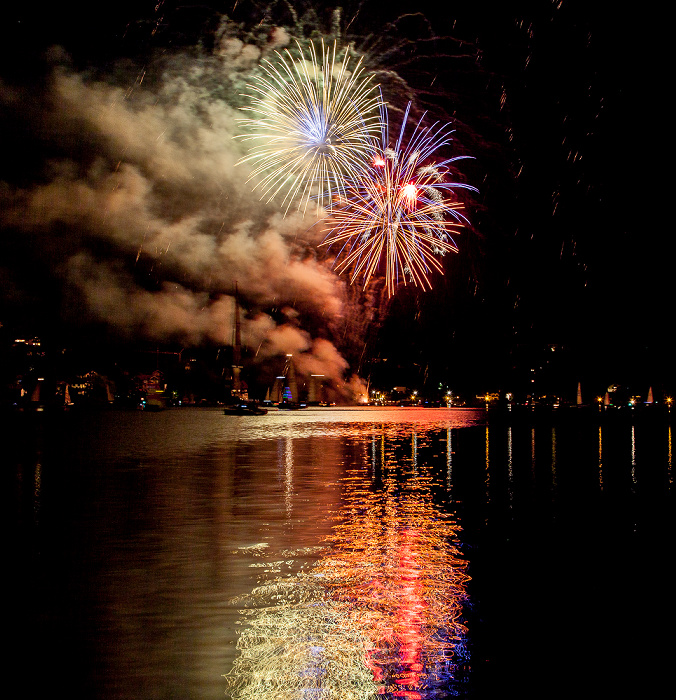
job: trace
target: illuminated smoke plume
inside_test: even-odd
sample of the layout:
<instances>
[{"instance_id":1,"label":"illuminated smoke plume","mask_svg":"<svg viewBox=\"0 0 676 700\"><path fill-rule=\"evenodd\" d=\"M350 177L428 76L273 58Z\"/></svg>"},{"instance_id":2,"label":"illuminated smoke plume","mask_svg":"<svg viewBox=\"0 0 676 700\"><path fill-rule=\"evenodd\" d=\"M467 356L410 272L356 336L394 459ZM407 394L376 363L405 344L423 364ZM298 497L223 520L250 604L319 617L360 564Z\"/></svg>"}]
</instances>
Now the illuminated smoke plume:
<instances>
[{"instance_id":1,"label":"illuminated smoke plume","mask_svg":"<svg viewBox=\"0 0 676 700\"><path fill-rule=\"evenodd\" d=\"M132 80L111 74L96 78L69 68L67 58L57 51L48 83L34 96L27 89L0 83L0 104L11 119L24 122L27 146L41 155L39 161L22 162L23 153L0 171L1 224L4 230L2 304L39 295L35 271L51 276L49 287L58 286L67 304L58 310L66 317L107 324L123 337L194 345L204 342L229 345L232 336L235 282L242 305L242 342L257 352L257 361L287 353L298 354L298 369L324 374L328 379L342 385L348 366L329 339L312 337L319 327L327 337L342 322L344 289L337 277L317 260L314 252L320 233L310 227L314 220L291 214L285 219L277 206L262 204L246 183L246 166L234 168L243 147L233 137L237 132L235 99L240 79L256 66L261 50L229 38L209 57L177 55ZM286 38L280 32L273 37L271 48ZM296 310L292 316L278 312L286 307Z\"/></svg>"},{"instance_id":2,"label":"illuminated smoke plume","mask_svg":"<svg viewBox=\"0 0 676 700\"><path fill-rule=\"evenodd\" d=\"M245 144L236 138L247 85L264 73L263 63L298 40L307 51L310 35L317 37L317 20L296 14L287 29L265 12L248 30L224 17L211 37L214 47L155 52L136 63L121 61L99 69L75 70L62 49L51 50L48 76L36 86L0 81L0 113L6 132L14 135L13 147L0 164L0 263L2 308L69 322L103 324L125 339L228 345L232 337L235 282L242 308L242 340L261 367L270 359L293 352L300 375L322 374L351 398L364 393L365 385L354 374L365 341L367 323L382 311L378 293L354 294L318 255L322 234L312 217L290 212L287 217L278 202L262 203L246 181L251 168L236 164L245 154ZM390 98L410 95L404 80L366 56L363 65ZM340 36L341 15L334 12L333 25L322 33L327 42L353 45L351 38ZM397 43L391 43L383 61L397 52Z\"/></svg>"}]
</instances>

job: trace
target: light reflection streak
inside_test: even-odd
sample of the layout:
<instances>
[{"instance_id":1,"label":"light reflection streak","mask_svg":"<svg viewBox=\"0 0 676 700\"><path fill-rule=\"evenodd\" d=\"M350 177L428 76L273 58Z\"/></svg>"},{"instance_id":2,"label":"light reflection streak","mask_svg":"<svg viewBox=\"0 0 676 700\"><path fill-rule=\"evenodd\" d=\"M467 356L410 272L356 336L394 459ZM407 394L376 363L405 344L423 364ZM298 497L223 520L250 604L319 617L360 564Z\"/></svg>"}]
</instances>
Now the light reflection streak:
<instances>
[{"instance_id":1,"label":"light reflection streak","mask_svg":"<svg viewBox=\"0 0 676 700\"><path fill-rule=\"evenodd\" d=\"M403 483L392 474L385 473L381 492L367 491L359 487L361 480L359 473L349 477L345 509L359 515L336 526L331 556L320 561L315 571L322 573L332 599L351 604L351 617L373 643L366 658L375 679L383 684L379 694L391 693L393 697L429 697L429 690L445 675L448 682L448 670L456 647L466 632L461 619L467 579L466 563L457 550L458 525L452 518L433 505L431 494L431 479L424 474L409 473Z\"/></svg>"},{"instance_id":2,"label":"light reflection streak","mask_svg":"<svg viewBox=\"0 0 676 700\"><path fill-rule=\"evenodd\" d=\"M508 486L509 504L510 510L513 506L513 486L514 482L513 465L513 445L512 426L510 425L507 429L507 442L508 474Z\"/></svg>"},{"instance_id":3,"label":"light reflection streak","mask_svg":"<svg viewBox=\"0 0 676 700\"><path fill-rule=\"evenodd\" d=\"M371 440L371 454L372 480L376 479L377 442L377 438L374 434Z\"/></svg>"},{"instance_id":4,"label":"light reflection streak","mask_svg":"<svg viewBox=\"0 0 676 700\"><path fill-rule=\"evenodd\" d=\"M292 508L293 486L293 469L294 465L293 458L293 440L290 436L285 439L285 501L287 517L290 517Z\"/></svg>"},{"instance_id":5,"label":"light reflection streak","mask_svg":"<svg viewBox=\"0 0 676 700\"><path fill-rule=\"evenodd\" d=\"M490 503L490 474L489 467L490 469L489 448L489 427L486 423L485 432L485 477L486 497L486 501Z\"/></svg>"},{"instance_id":6,"label":"light reflection streak","mask_svg":"<svg viewBox=\"0 0 676 700\"><path fill-rule=\"evenodd\" d=\"M326 436L344 436L348 432L355 437L372 434L373 427L379 424L390 435L393 430L405 431L408 436L412 428L416 426L426 431L444 430L450 425L454 427L484 426L486 417L484 409L463 409L431 408L422 410L418 407L406 408L393 407L377 408L370 407L352 408L342 410L306 409L287 416L285 411L269 413L264 420L252 420L246 422L246 431L248 439L275 439L286 436L291 429L295 438ZM344 412L345 419L340 418Z\"/></svg>"},{"instance_id":7,"label":"light reflection streak","mask_svg":"<svg viewBox=\"0 0 676 700\"><path fill-rule=\"evenodd\" d=\"M452 491L452 453L453 455L452 446L452 429L449 427L446 432L447 434L446 443L447 441L447 451L446 455L447 459L447 489L450 495Z\"/></svg>"},{"instance_id":8,"label":"light reflection streak","mask_svg":"<svg viewBox=\"0 0 676 700\"><path fill-rule=\"evenodd\" d=\"M667 439L668 443L668 449L667 453L668 457L668 480L670 487L673 483L672 468L672 429L669 423L668 430L668 435Z\"/></svg>"},{"instance_id":9,"label":"light reflection streak","mask_svg":"<svg viewBox=\"0 0 676 700\"><path fill-rule=\"evenodd\" d=\"M557 449L556 432L556 428L554 425L552 428L552 485L555 490L557 486Z\"/></svg>"},{"instance_id":10,"label":"light reflection streak","mask_svg":"<svg viewBox=\"0 0 676 700\"><path fill-rule=\"evenodd\" d=\"M599 426L598 435L598 455L599 477L599 483L601 491L603 491L603 457L602 434L602 428L603 427Z\"/></svg>"},{"instance_id":11,"label":"light reflection streak","mask_svg":"<svg viewBox=\"0 0 676 700\"><path fill-rule=\"evenodd\" d=\"M34 485L34 511L37 523L39 515L41 500L41 488L42 484L41 473L42 467L40 462L37 462L35 470Z\"/></svg>"},{"instance_id":12,"label":"light reflection streak","mask_svg":"<svg viewBox=\"0 0 676 700\"><path fill-rule=\"evenodd\" d=\"M458 548L459 525L453 517L432 502L433 481L423 462L415 468L418 454L416 434L385 430L382 438L381 479L376 488L367 471L376 464L377 438L363 435L363 465L349 470L343 480L344 493L338 521L322 555L310 570L268 582L237 602L243 604L244 626L238 643L239 655L227 677L232 699L263 700L300 697L371 700L378 698L432 698L449 689L455 681L458 663L465 660L463 608L466 599L467 565ZM401 449L412 438L413 448L403 460ZM450 435L447 431L449 458L450 464Z\"/></svg>"},{"instance_id":13,"label":"light reflection streak","mask_svg":"<svg viewBox=\"0 0 676 700\"><path fill-rule=\"evenodd\" d=\"M413 430L412 437L412 460L414 471L417 471L417 433Z\"/></svg>"},{"instance_id":14,"label":"light reflection streak","mask_svg":"<svg viewBox=\"0 0 676 700\"><path fill-rule=\"evenodd\" d=\"M631 471L632 484L633 482L632 491L636 483L636 464L637 466L636 457L636 442L635 427L632 423L631 430L631 462L632 466Z\"/></svg>"}]
</instances>

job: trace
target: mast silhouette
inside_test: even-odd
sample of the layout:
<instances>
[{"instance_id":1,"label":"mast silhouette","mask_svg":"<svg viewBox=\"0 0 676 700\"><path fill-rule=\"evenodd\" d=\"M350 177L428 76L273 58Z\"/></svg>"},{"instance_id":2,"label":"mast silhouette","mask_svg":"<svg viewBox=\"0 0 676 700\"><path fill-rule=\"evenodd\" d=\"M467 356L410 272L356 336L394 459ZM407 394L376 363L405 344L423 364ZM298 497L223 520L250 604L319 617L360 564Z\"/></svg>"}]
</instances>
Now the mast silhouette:
<instances>
[{"instance_id":1,"label":"mast silhouette","mask_svg":"<svg viewBox=\"0 0 676 700\"><path fill-rule=\"evenodd\" d=\"M243 397L240 375L242 369L241 360L241 336L240 313L237 282L235 282L234 299L235 309L232 348L233 346L232 361L232 386L231 393L233 398L240 399Z\"/></svg>"}]
</instances>

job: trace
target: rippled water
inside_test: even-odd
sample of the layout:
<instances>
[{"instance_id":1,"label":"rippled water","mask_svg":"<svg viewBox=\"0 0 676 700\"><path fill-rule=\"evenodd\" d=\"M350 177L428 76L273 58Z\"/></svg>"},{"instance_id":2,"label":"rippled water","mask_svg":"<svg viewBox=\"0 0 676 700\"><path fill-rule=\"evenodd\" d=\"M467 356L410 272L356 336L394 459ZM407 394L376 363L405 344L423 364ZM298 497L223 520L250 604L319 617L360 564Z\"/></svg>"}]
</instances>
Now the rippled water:
<instances>
[{"instance_id":1,"label":"rippled water","mask_svg":"<svg viewBox=\"0 0 676 700\"><path fill-rule=\"evenodd\" d=\"M432 409L308 409L257 417L225 416L217 409L174 409L159 413L118 412L16 415L8 417L6 510L11 514L8 530L12 667L31 697L58 691L75 698L337 698L495 698L509 691L519 697L576 697L582 690L607 695L612 688L644 687L656 660L673 545L672 432L668 422L580 421L511 424L487 420L483 411Z\"/></svg>"}]
</instances>

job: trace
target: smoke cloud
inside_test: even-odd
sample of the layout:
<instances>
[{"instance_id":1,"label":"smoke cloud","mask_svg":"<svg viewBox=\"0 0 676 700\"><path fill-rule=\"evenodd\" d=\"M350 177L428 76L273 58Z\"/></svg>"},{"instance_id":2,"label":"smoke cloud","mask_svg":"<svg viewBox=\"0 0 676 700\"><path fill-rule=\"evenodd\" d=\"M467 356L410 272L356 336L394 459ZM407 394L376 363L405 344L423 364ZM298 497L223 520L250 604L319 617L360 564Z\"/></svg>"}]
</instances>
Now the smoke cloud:
<instances>
[{"instance_id":1,"label":"smoke cloud","mask_svg":"<svg viewBox=\"0 0 676 700\"><path fill-rule=\"evenodd\" d=\"M78 72L69 67L67 57L54 50L49 79L38 89L0 83L0 107L5 121L21 125L18 144L0 169L0 224L3 228L2 305L32 293L29 271L35 263L47 268L70 306L59 312L108 325L125 339L177 340L185 344L229 343L232 336L235 283L242 303L242 339L260 361L290 352L296 355L299 374L322 374L349 393L364 391L357 378L345 381L348 364L331 340L344 322L347 296L344 282L317 258L316 245L322 236L314 218L292 213L284 219L277 205L261 203L247 182L247 166L234 166L242 154L238 140L238 90L261 58L262 49L232 38L224 38L212 56L176 55L150 68L112 67L106 75ZM281 29L271 36L269 50L288 43L289 35Z\"/></svg>"}]
</instances>

